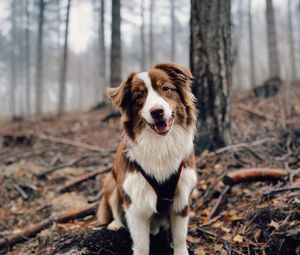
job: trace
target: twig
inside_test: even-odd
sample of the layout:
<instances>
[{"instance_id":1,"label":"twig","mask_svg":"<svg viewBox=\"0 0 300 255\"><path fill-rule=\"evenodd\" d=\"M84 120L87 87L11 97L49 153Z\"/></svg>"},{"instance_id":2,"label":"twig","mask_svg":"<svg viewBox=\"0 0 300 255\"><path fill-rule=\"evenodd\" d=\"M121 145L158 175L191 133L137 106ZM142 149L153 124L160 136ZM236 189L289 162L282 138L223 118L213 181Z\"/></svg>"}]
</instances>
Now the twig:
<instances>
[{"instance_id":1,"label":"twig","mask_svg":"<svg viewBox=\"0 0 300 255\"><path fill-rule=\"evenodd\" d=\"M84 143L64 138L52 136L44 134L36 134L34 135L40 139L50 141L55 143L59 143L77 147L88 150L92 151L101 152L107 152L111 151L107 149L102 147L97 146Z\"/></svg>"},{"instance_id":2,"label":"twig","mask_svg":"<svg viewBox=\"0 0 300 255\"><path fill-rule=\"evenodd\" d=\"M28 158L42 154L45 152L44 149L40 149L38 150L28 151L19 156L14 156L4 161L4 165L5 163L6 165L14 163L20 161L20 160Z\"/></svg>"},{"instance_id":3,"label":"twig","mask_svg":"<svg viewBox=\"0 0 300 255\"><path fill-rule=\"evenodd\" d=\"M58 189L57 188L57 192L61 193L66 191L70 188L75 186L81 183L97 176L98 175L103 174L107 172L111 169L112 165L110 165L108 166L103 168L99 171L94 172L90 173L87 173L77 177L72 180L69 181L63 186Z\"/></svg>"},{"instance_id":4,"label":"twig","mask_svg":"<svg viewBox=\"0 0 300 255\"><path fill-rule=\"evenodd\" d=\"M29 226L21 230L15 231L13 231L14 234L9 235L0 239L0 248L2 248L6 246L10 247L18 243L20 243L26 241L30 238L33 237L41 231L46 228L50 226L54 223L60 223L69 221L77 218L81 218L95 213L95 211L98 205L98 203L99 202L88 205L88 206L77 209L72 209L62 213L58 214L54 214L48 218L36 224L32 225Z\"/></svg>"},{"instance_id":5,"label":"twig","mask_svg":"<svg viewBox=\"0 0 300 255\"><path fill-rule=\"evenodd\" d=\"M212 218L216 212L219 206L223 199L223 198L228 191L229 191L230 187L231 186L227 185L224 190L223 190L221 194L218 198L217 202L216 203L212 209L210 215L209 214L209 219L213 219Z\"/></svg>"},{"instance_id":6,"label":"twig","mask_svg":"<svg viewBox=\"0 0 300 255\"><path fill-rule=\"evenodd\" d=\"M289 186L291 187L286 187L275 189L269 192L263 194L263 197L270 197L276 194L288 191L297 191L299 190L300 192L300 186Z\"/></svg>"},{"instance_id":7,"label":"twig","mask_svg":"<svg viewBox=\"0 0 300 255\"><path fill-rule=\"evenodd\" d=\"M253 147L258 146L264 143L271 142L276 142L277 139L273 137L268 137L266 138L265 138L255 141L251 143L241 143L230 145L227 146L216 150L216 151L211 152L207 154L202 157L200 157L198 161L203 159L203 158L208 156L208 157L217 155L231 150L237 150L237 149Z\"/></svg>"},{"instance_id":8,"label":"twig","mask_svg":"<svg viewBox=\"0 0 300 255\"><path fill-rule=\"evenodd\" d=\"M39 173L38 172L37 177L42 178L40 177L44 177L49 174L57 170L69 167L73 167L83 160L84 160L90 157L89 155L84 155L80 157L75 159L68 163L63 164L56 166L54 166L45 171L41 173Z\"/></svg>"},{"instance_id":9,"label":"twig","mask_svg":"<svg viewBox=\"0 0 300 255\"><path fill-rule=\"evenodd\" d=\"M17 190L24 200L27 200L28 199L28 195L26 193L20 186L21 185L15 184L14 185L15 189Z\"/></svg>"},{"instance_id":10,"label":"twig","mask_svg":"<svg viewBox=\"0 0 300 255\"><path fill-rule=\"evenodd\" d=\"M252 107L245 104L240 103L238 104L238 108L240 108L240 109L248 112L261 118L269 120L273 120L274 119L269 116L268 116L264 113L263 112L253 108Z\"/></svg>"},{"instance_id":11,"label":"twig","mask_svg":"<svg viewBox=\"0 0 300 255\"><path fill-rule=\"evenodd\" d=\"M223 177L223 180L224 184L229 185L231 186L240 182L247 181L249 181L257 179L280 179L286 177L289 173L285 170L281 169L261 168L251 168L247 169L241 169L230 173Z\"/></svg>"}]
</instances>

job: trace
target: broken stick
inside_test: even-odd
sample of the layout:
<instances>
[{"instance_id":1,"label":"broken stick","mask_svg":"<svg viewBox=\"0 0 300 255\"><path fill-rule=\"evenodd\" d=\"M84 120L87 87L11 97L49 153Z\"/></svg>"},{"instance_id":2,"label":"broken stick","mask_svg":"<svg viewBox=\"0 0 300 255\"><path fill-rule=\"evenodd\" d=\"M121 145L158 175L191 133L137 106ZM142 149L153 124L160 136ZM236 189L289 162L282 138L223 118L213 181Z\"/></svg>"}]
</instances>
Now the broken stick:
<instances>
[{"instance_id":1,"label":"broken stick","mask_svg":"<svg viewBox=\"0 0 300 255\"><path fill-rule=\"evenodd\" d=\"M61 223L69 221L75 219L84 217L88 215L94 214L97 208L98 204L98 202L96 202L85 207L77 209L72 209L65 212L63 212L59 214L54 214L48 218L36 224L32 225L29 226L24 229L17 231L13 231L14 234L9 235L0 239L0 248L9 247L10 247L18 243L20 243L26 241L30 238L35 236L36 235L41 231L46 228L50 226L54 223Z\"/></svg>"},{"instance_id":2,"label":"broken stick","mask_svg":"<svg viewBox=\"0 0 300 255\"><path fill-rule=\"evenodd\" d=\"M88 173L86 173L73 179L69 181L63 186L57 189L57 192L61 193L66 191L70 188L75 186L83 182L93 178L97 176L98 175L103 174L107 172L111 169L112 165L108 165L110 166L104 167L99 171Z\"/></svg>"},{"instance_id":3,"label":"broken stick","mask_svg":"<svg viewBox=\"0 0 300 255\"><path fill-rule=\"evenodd\" d=\"M60 137L57 137L44 134L35 134L35 136L39 138L39 139L51 141L51 142L64 144L77 147L88 150L93 151L105 153L109 153L111 151L105 148L94 145L92 145L76 141Z\"/></svg>"},{"instance_id":4,"label":"broken stick","mask_svg":"<svg viewBox=\"0 0 300 255\"><path fill-rule=\"evenodd\" d=\"M241 169L230 173L224 176L223 181L224 184L231 186L238 183L245 181L262 180L268 180L281 179L287 176L288 176L288 172L286 170L282 169L261 168L251 168L247 169Z\"/></svg>"}]
</instances>

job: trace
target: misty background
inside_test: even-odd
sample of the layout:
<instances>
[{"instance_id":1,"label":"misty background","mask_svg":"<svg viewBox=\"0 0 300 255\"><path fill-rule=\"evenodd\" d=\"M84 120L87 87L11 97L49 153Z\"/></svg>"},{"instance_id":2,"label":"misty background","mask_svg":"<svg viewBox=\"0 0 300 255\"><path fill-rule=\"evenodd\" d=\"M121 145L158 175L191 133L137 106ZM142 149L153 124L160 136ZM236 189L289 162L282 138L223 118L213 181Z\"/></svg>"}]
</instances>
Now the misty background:
<instances>
[{"instance_id":1,"label":"misty background","mask_svg":"<svg viewBox=\"0 0 300 255\"><path fill-rule=\"evenodd\" d=\"M38 46L39 1L29 0L0 0L0 119L14 115L19 116L31 115L35 113L36 81L39 72L42 86L41 98L42 106L41 113L57 112L59 86L62 64L68 4L68 0L45 0L42 57L43 71L39 71L37 52ZM148 69L156 62L174 61L189 67L190 1L173 0L121 0L121 21L122 55L121 63L122 77L131 71L140 71L144 68ZM100 47L99 33L101 26L101 0L71 0L69 12L68 57L66 68L66 83L65 112L77 109L87 109L105 101L105 89L110 86L110 70L111 22L112 4L110 0L104 2L105 75L101 74ZM296 70L296 77L292 77L290 55L294 56L297 70L300 66L300 0L274 0L274 5L281 74L283 80L300 79L300 73ZM251 89L250 75L248 17L248 0L233 0L232 5L232 48L234 60L233 67L233 89ZM267 42L265 1L259 0L252 0L252 13L255 69L256 75L256 85L260 84L269 77L268 53ZM153 61L150 56L150 41L151 31L150 26L151 14L153 22L152 30L153 38ZM293 52L291 52L289 37L289 17L291 17L293 44ZM12 92L14 96L14 110L11 105ZM175 50L172 54L172 41L175 46ZM10 91L13 81L14 91ZM290 13L288 8L290 3Z\"/></svg>"}]
</instances>

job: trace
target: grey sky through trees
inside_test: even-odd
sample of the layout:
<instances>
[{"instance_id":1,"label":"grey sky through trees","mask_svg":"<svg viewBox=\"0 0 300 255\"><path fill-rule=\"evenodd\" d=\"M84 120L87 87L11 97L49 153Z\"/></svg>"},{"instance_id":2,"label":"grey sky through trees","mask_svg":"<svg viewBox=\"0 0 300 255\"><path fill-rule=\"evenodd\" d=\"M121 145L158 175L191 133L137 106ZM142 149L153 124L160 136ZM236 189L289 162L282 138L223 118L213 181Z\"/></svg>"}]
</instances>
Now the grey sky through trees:
<instances>
[{"instance_id":1,"label":"grey sky through trees","mask_svg":"<svg viewBox=\"0 0 300 255\"><path fill-rule=\"evenodd\" d=\"M69 37L68 49L69 53L68 68L66 80L66 112L81 106L86 109L94 105L97 98L104 98L95 96L97 85L101 83L99 72L99 46L98 42L99 20L98 0L73 0L70 14ZM54 5L47 7L45 13L45 23L43 55L44 60L43 73L43 94L46 95L43 101L42 112L56 112L58 96L59 64L62 56L62 52L67 0L60 0L60 16L61 22L59 26L60 38L58 50L57 47L57 14ZM121 12L122 20L121 28L122 38L122 78L130 71L139 71L141 67L141 19L141 0L121 0L122 6ZM235 60L234 64L240 62L239 71L242 80L238 83L236 66L233 67L233 88L250 88L249 34L248 29L248 0L242 0L242 24L239 24L238 13L239 15L238 0L232 0L233 46L239 48L239 61ZM11 33L10 6L11 0L0 0L0 20L1 24L0 33L0 116L10 114L9 97L9 84L11 84L9 47ZM153 27L153 37L154 61L164 62L171 60L171 29L170 0L154 0ZM259 0L252 0L253 37L255 59L254 63L257 85L267 78L269 74L267 47L265 9L265 1ZM288 79L292 77L290 65L290 53L288 22L288 1L273 0L275 15L281 74L283 79ZM189 66L189 37L190 1L182 0L175 0L176 31L175 35L176 47L176 62ZM35 96L36 53L38 8L33 0L28 0L30 20L29 28L30 34L30 62L29 75L31 95L26 97L32 99L30 112L35 112L34 102ZM293 30L296 70L300 68L300 29L298 0L291 0L291 10ZM105 14L106 72L107 81L110 74L109 62L111 37L111 1L106 1ZM23 109L29 108L25 99L19 100L25 93L25 75L17 72L16 79L15 97L16 105L15 110L17 114ZM144 29L145 39L146 68L150 68L150 25L150 0L145 0L145 25ZM16 24L22 27L22 20L26 19L24 11L23 17L17 17ZM21 36L25 46L25 30L17 36ZM21 64L20 60L21 56L17 54L17 63ZM236 36L236 31L241 31L240 35ZM22 65L24 69L25 56ZM298 80L300 74L296 73ZM104 91L103 87L98 91Z\"/></svg>"}]
</instances>

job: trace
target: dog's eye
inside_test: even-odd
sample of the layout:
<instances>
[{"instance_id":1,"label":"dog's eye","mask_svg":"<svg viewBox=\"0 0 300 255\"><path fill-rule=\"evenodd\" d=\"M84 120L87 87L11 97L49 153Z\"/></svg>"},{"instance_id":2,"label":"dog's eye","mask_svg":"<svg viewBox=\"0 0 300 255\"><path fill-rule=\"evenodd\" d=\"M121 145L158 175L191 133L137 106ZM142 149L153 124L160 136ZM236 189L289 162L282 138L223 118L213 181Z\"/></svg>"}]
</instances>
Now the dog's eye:
<instances>
[{"instance_id":1,"label":"dog's eye","mask_svg":"<svg viewBox=\"0 0 300 255\"><path fill-rule=\"evenodd\" d=\"M142 92L139 92L135 93L135 99L138 100L143 99L144 98L144 94Z\"/></svg>"},{"instance_id":2,"label":"dog's eye","mask_svg":"<svg viewBox=\"0 0 300 255\"><path fill-rule=\"evenodd\" d=\"M167 93L168 91L169 93L171 89L167 86L165 85L166 86L162 86L161 91Z\"/></svg>"}]
</instances>

